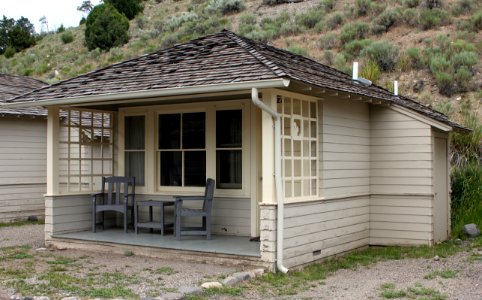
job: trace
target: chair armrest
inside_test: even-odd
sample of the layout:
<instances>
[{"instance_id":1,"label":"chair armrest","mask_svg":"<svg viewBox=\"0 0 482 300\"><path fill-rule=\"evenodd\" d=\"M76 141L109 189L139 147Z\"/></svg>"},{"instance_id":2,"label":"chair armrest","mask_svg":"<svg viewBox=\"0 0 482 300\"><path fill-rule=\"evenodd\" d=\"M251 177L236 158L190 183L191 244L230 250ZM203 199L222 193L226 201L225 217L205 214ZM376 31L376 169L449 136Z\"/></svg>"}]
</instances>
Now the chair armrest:
<instances>
[{"instance_id":1,"label":"chair armrest","mask_svg":"<svg viewBox=\"0 0 482 300\"><path fill-rule=\"evenodd\" d=\"M100 193L94 193L90 195L93 197L100 196L103 195L101 196L105 195L105 193L99 192Z\"/></svg>"},{"instance_id":2,"label":"chair armrest","mask_svg":"<svg viewBox=\"0 0 482 300\"><path fill-rule=\"evenodd\" d=\"M136 195L134 194L130 193L132 194L128 194L124 195L125 198L129 197L133 197Z\"/></svg>"}]
</instances>

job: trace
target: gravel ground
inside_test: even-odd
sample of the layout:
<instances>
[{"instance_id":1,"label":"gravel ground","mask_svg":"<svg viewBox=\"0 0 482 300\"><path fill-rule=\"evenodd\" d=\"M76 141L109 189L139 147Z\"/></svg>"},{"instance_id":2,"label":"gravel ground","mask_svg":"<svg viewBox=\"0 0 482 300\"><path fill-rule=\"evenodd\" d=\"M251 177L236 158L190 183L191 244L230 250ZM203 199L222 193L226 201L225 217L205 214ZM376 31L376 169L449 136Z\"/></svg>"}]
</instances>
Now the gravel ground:
<instances>
[{"instance_id":1,"label":"gravel ground","mask_svg":"<svg viewBox=\"0 0 482 300\"><path fill-rule=\"evenodd\" d=\"M482 300L482 249L475 249L471 252L462 252L447 258L442 258L437 261L433 259L410 259L386 261L365 267L360 267L355 270L339 270L325 280L313 283L311 288L294 295L272 299L387 299L381 296L382 285L392 284L395 291L410 289L418 284L446 295L446 299L469 300ZM129 285L138 296L145 297L154 290L160 294L183 286L196 285L206 281L219 280L225 276L239 270L233 267L211 265L164 260L139 256L130 256L71 250L49 250L44 253L40 253L35 256L38 261L51 259L58 256L72 258L79 267L75 269L78 277L93 270L100 272L120 272L140 278L152 279L155 270L168 267L172 272L154 275L154 280L142 280L140 284ZM0 247L31 245L33 250L43 245L43 225L28 225L26 226L0 228ZM242 297L216 296L215 299L266 299L267 297L256 290L245 287ZM455 271L455 275L451 278L442 278L439 274L430 279L426 276L447 270ZM0 286L0 300L7 299L14 291ZM14 260L8 265L0 265L0 267L14 267L18 262ZM46 271L40 266L36 272ZM402 299L413 299L407 297Z\"/></svg>"}]
</instances>

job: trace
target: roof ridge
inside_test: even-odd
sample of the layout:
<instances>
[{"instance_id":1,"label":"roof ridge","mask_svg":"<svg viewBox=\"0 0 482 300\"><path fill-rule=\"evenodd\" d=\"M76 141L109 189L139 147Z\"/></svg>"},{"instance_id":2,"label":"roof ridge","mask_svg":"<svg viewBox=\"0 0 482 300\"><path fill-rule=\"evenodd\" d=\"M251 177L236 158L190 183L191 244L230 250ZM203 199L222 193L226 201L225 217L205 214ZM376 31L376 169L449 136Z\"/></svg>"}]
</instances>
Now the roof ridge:
<instances>
[{"instance_id":1,"label":"roof ridge","mask_svg":"<svg viewBox=\"0 0 482 300\"><path fill-rule=\"evenodd\" d=\"M249 43L239 36L233 32L225 29L221 31L226 33L227 37L234 41L236 43L243 49L246 51L257 60L261 63L275 75L279 77L285 77L289 75L283 71L281 67L276 64L268 59L254 48L254 47L249 45Z\"/></svg>"}]
</instances>

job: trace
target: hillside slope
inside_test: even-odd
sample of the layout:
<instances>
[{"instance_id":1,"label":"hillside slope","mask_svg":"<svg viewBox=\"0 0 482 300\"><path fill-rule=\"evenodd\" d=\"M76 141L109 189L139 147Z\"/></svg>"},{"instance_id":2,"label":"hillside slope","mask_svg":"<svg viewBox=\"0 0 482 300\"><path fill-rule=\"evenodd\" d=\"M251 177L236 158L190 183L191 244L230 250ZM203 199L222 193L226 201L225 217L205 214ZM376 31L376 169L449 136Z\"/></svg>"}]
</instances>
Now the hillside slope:
<instances>
[{"instance_id":1,"label":"hillside slope","mask_svg":"<svg viewBox=\"0 0 482 300\"><path fill-rule=\"evenodd\" d=\"M84 25L66 30L73 32L74 41L65 45L61 40L61 33L49 33L33 47L22 52L9 59L0 55L0 73L31 76L52 83L62 80L120 61L226 28L248 37L267 42L350 73L352 62L356 60L361 62L362 76L371 79L381 86L391 89L393 80L398 80L400 92L427 104L433 104L445 112L456 107L459 99L473 99L479 110L482 97L482 2L475 0L320 0L306 0L302 2L271 6L264 4L262 0L249 1L237 0L147 0L143 13L130 22L130 41L125 45L103 53L98 49L89 52L83 43Z\"/></svg>"}]
</instances>

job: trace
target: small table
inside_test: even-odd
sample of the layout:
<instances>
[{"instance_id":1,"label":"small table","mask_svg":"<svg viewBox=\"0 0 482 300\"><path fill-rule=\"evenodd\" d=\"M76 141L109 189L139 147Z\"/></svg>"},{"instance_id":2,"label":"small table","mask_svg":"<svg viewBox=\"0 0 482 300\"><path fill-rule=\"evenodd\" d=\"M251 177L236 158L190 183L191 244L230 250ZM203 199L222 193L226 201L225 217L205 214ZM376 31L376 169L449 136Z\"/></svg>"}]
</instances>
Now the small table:
<instances>
[{"instance_id":1,"label":"small table","mask_svg":"<svg viewBox=\"0 0 482 300\"><path fill-rule=\"evenodd\" d=\"M166 227L173 227L173 223L165 223L164 208L167 206L174 206L174 200L147 200L145 201L137 201L134 208L135 212L134 211L135 222L134 220L135 225L135 229L136 235L138 232L138 228L148 228L152 230L155 229L160 229L162 237L164 235L164 231ZM138 209L140 207L145 207L149 207L149 222L139 222ZM153 222L153 207L160 207L160 222Z\"/></svg>"}]
</instances>

